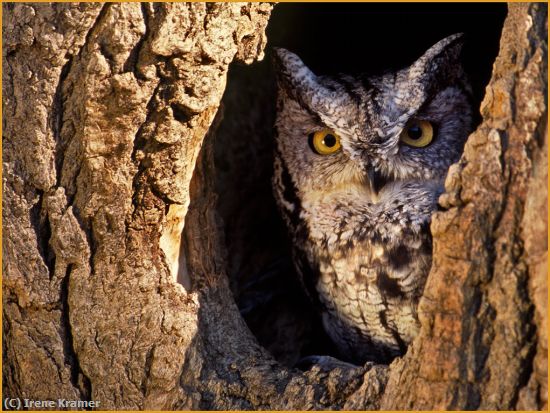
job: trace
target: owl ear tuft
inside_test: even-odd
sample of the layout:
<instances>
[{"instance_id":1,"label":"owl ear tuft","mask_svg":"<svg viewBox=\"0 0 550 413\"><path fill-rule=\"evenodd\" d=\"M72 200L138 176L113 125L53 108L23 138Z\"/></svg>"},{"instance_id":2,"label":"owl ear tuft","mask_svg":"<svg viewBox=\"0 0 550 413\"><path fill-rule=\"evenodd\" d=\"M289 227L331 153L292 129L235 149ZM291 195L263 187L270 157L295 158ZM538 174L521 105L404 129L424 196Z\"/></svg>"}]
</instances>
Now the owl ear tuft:
<instances>
[{"instance_id":1,"label":"owl ear tuft","mask_svg":"<svg viewBox=\"0 0 550 413\"><path fill-rule=\"evenodd\" d=\"M453 81L462 75L463 71L460 59L461 52L464 41L462 33L457 33L441 40L430 48L414 63L408 69L410 79L421 78L427 77L431 79L435 77L443 81Z\"/></svg>"},{"instance_id":2,"label":"owl ear tuft","mask_svg":"<svg viewBox=\"0 0 550 413\"><path fill-rule=\"evenodd\" d=\"M301 98L295 94L301 95L318 88L317 79L316 75L307 67L297 55L283 48L273 48L273 59L277 77L278 86L286 91L296 98Z\"/></svg>"},{"instance_id":3,"label":"owl ear tuft","mask_svg":"<svg viewBox=\"0 0 550 413\"><path fill-rule=\"evenodd\" d=\"M274 61L277 74L277 81L279 90L283 90L290 98L298 102L301 107L305 109L311 114L315 114L328 127L334 127L333 121L336 108L343 107L346 103L347 95L341 93L337 89L328 87L322 83L322 77L317 77L302 61L297 55L284 49L278 48L274 48Z\"/></svg>"}]
</instances>

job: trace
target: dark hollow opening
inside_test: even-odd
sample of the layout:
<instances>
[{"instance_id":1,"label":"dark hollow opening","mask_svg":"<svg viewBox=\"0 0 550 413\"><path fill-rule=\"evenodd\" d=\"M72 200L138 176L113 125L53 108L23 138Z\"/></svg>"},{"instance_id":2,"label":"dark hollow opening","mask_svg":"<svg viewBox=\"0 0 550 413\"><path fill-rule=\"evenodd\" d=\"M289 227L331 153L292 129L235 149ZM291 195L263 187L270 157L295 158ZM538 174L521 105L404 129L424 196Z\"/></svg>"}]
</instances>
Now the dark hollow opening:
<instances>
[{"instance_id":1,"label":"dark hollow opening","mask_svg":"<svg viewBox=\"0 0 550 413\"><path fill-rule=\"evenodd\" d=\"M290 255L290 243L272 195L271 182L274 140L273 129L275 114L275 83L270 54L272 46L283 47L296 53L316 74L357 73L374 74L407 66L438 41L451 34L461 32L465 34L463 61L473 87L477 108L482 100L498 50L501 30L506 13L506 4L429 4L370 4L366 3L316 4L282 3L275 6L267 30L268 44L264 61L248 66L234 64L230 69L226 91L222 101L223 119L215 134L216 191L219 195L218 211L223 220L230 285L241 314L260 343L280 362L291 367L307 355L337 355L321 327L315 312L297 280Z\"/></svg>"}]
</instances>

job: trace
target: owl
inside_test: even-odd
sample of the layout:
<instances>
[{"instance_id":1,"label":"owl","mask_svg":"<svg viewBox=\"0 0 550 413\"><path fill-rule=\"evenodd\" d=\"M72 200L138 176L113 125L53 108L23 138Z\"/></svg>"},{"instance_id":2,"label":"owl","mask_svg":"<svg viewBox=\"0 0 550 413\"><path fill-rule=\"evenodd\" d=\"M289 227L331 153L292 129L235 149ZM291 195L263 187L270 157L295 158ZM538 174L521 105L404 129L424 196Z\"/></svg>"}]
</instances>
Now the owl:
<instances>
[{"instance_id":1,"label":"owl","mask_svg":"<svg viewBox=\"0 0 550 413\"><path fill-rule=\"evenodd\" d=\"M473 128L471 90L460 62L462 34L454 34L438 42L407 68L377 76L352 75L317 76L292 52L280 48L273 50L277 77L277 107L273 186L275 197L291 237L294 262L302 284L320 314L323 326L336 347L340 358L356 363L371 361L386 363L403 354L419 330L417 307L431 266L432 242L429 226L431 213L436 209L439 195L443 192L445 176L450 165L458 160L467 137Z\"/></svg>"}]
</instances>

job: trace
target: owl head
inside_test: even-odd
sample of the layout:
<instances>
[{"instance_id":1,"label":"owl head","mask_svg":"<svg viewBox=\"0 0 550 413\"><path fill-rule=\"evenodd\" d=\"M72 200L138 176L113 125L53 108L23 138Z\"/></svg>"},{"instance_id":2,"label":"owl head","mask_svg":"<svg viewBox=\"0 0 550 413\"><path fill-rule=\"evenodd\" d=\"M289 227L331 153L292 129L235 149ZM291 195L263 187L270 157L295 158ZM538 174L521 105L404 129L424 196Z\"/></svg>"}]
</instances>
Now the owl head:
<instances>
[{"instance_id":1,"label":"owl head","mask_svg":"<svg viewBox=\"0 0 550 413\"><path fill-rule=\"evenodd\" d=\"M472 128L471 92L460 62L460 53L462 46L461 34L456 34L439 41L408 67L398 71L373 77L344 75L317 76L294 54L284 49L275 49L275 63L277 70L278 96L276 128L277 134L277 154L288 169L298 190L302 192L322 190L350 185L363 185L375 192L380 191L390 182L399 182L443 180L449 166L459 158L465 141Z\"/></svg>"}]
</instances>

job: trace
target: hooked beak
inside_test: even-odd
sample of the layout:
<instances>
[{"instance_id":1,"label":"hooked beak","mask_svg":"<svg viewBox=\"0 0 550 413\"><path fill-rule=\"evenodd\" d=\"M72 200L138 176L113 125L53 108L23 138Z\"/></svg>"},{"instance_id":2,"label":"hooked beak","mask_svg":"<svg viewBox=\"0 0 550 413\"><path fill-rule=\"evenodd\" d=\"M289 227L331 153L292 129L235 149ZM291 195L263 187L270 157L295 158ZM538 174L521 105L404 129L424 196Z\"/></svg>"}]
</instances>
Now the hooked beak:
<instances>
[{"instance_id":1,"label":"hooked beak","mask_svg":"<svg viewBox=\"0 0 550 413\"><path fill-rule=\"evenodd\" d=\"M373 167L369 167L367 174L368 185L371 191L374 195L378 195L382 188L388 183L390 179L384 176L379 172L374 169Z\"/></svg>"}]
</instances>

